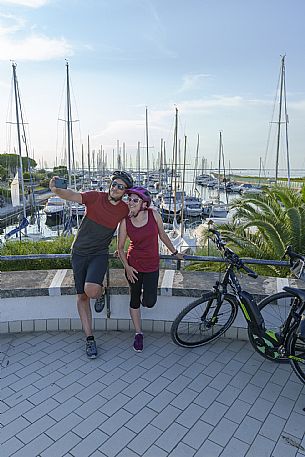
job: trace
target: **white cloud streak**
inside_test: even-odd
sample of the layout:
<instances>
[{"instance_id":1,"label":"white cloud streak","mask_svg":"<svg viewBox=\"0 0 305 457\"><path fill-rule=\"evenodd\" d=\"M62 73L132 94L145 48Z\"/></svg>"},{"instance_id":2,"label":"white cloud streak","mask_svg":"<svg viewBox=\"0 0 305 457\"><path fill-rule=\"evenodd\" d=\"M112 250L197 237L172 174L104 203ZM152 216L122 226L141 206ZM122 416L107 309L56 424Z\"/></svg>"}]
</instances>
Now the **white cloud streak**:
<instances>
[{"instance_id":1,"label":"white cloud streak","mask_svg":"<svg viewBox=\"0 0 305 457\"><path fill-rule=\"evenodd\" d=\"M73 55L72 46L63 38L51 38L40 35L33 35L22 40L10 40L6 38L0 38L0 60L6 61L9 60L15 60L22 61L26 60L37 61L44 61L66 57Z\"/></svg>"},{"instance_id":2,"label":"white cloud streak","mask_svg":"<svg viewBox=\"0 0 305 457\"><path fill-rule=\"evenodd\" d=\"M1 4L8 5L16 5L23 6L31 8L39 8L46 5L48 2L49 4L49 0L0 0L0 6Z\"/></svg>"},{"instance_id":3,"label":"white cloud streak","mask_svg":"<svg viewBox=\"0 0 305 457\"><path fill-rule=\"evenodd\" d=\"M209 78L212 75L206 74L187 74L183 76L183 82L181 87L178 92L190 91L188 90L198 89L202 83L203 79Z\"/></svg>"},{"instance_id":4,"label":"white cloud streak","mask_svg":"<svg viewBox=\"0 0 305 457\"><path fill-rule=\"evenodd\" d=\"M73 56L73 46L63 37L55 38L46 36L35 32L33 28L29 31L26 21L22 18L9 14L0 14L0 61L14 60L23 61L44 61Z\"/></svg>"}]
</instances>

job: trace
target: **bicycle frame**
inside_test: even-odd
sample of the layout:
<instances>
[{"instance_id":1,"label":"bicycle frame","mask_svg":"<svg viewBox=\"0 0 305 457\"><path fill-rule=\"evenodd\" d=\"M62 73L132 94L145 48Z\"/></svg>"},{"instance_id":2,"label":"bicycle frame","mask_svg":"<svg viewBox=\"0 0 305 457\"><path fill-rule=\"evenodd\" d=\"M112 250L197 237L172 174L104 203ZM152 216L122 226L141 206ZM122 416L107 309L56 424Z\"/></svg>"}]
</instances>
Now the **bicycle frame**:
<instances>
[{"instance_id":1,"label":"bicycle frame","mask_svg":"<svg viewBox=\"0 0 305 457\"><path fill-rule=\"evenodd\" d=\"M221 306L222 300L224 295L228 293L228 286L230 286L241 310L249 326L251 326L252 330L257 332L259 336L262 336L265 332L264 320L252 295L242 289L234 271L234 265L230 264L227 268L225 272L224 276L221 282L217 281L214 287L215 292L219 294L217 299L218 303L213 314L212 321L213 323L213 317L217 318L216 317Z\"/></svg>"}]
</instances>

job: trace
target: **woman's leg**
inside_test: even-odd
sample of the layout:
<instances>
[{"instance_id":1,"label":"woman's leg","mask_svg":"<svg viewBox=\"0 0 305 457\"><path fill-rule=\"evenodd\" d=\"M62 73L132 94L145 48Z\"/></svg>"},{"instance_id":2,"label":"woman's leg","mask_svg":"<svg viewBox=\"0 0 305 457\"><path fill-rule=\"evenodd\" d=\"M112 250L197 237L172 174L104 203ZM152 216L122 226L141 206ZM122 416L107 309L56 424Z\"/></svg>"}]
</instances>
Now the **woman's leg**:
<instances>
[{"instance_id":1,"label":"woman's leg","mask_svg":"<svg viewBox=\"0 0 305 457\"><path fill-rule=\"evenodd\" d=\"M135 330L136 333L141 333L141 320L140 303L141 303L140 299L142 290L143 278L143 273L138 272L138 280L134 283L129 282L130 292L130 314Z\"/></svg>"},{"instance_id":2,"label":"woman's leg","mask_svg":"<svg viewBox=\"0 0 305 457\"><path fill-rule=\"evenodd\" d=\"M144 307L151 308L154 306L157 300L158 284L159 274L159 270L158 270L154 272L143 273L143 297L142 304Z\"/></svg>"},{"instance_id":3,"label":"woman's leg","mask_svg":"<svg viewBox=\"0 0 305 457\"><path fill-rule=\"evenodd\" d=\"M140 307L136 309L130 307L130 314L134 327L136 333L142 333L141 322L141 314Z\"/></svg>"}]
</instances>

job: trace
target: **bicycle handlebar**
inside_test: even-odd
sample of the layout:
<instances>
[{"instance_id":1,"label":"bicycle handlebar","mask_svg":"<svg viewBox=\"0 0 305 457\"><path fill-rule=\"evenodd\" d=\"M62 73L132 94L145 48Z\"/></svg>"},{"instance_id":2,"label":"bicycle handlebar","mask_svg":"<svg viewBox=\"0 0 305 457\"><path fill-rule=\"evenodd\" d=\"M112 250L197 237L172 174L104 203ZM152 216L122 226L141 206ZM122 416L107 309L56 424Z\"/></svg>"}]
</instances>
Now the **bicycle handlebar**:
<instances>
[{"instance_id":1,"label":"bicycle handlebar","mask_svg":"<svg viewBox=\"0 0 305 457\"><path fill-rule=\"evenodd\" d=\"M281 259L282 260L284 260L288 255L291 265L293 261L295 259L299 259L305 262L305 257L302 255L297 253L292 250L292 246L290 245L288 246L287 246L283 255Z\"/></svg>"},{"instance_id":2,"label":"bicycle handlebar","mask_svg":"<svg viewBox=\"0 0 305 457\"><path fill-rule=\"evenodd\" d=\"M222 239L220 234L217 230L213 229L210 228L209 231L215 235L215 239L213 240L215 243L218 249L224 252L224 256L231 264L235 266L239 269L243 269L248 275L249 276L253 278L257 278L258 277L257 273L253 271L253 270L246 266L240 257L230 249L225 247L225 243Z\"/></svg>"}]
</instances>

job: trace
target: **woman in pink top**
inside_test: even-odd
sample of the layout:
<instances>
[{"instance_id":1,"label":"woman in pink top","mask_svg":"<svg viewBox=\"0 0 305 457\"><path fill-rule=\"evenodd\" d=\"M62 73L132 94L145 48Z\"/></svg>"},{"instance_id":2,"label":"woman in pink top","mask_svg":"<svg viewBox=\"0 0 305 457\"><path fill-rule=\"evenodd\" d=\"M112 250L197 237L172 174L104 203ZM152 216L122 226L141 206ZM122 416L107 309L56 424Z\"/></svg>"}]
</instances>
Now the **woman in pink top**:
<instances>
[{"instance_id":1,"label":"woman in pink top","mask_svg":"<svg viewBox=\"0 0 305 457\"><path fill-rule=\"evenodd\" d=\"M130 291L130 314L136 331L133 347L135 351L140 352L143 350L143 335L141 327L141 320L140 305L150 308L154 306L157 300L157 295L159 272L159 248L158 250L159 237L166 246L178 259L183 260L183 255L176 250L164 230L163 223L160 215L154 210L149 207L151 203L151 197L149 192L143 187L134 187L126 191L128 195L129 216L122 220L119 227L118 238L118 253L124 265L126 277L129 283ZM126 255L124 248L127 236L130 240L130 244Z\"/></svg>"}]
</instances>

